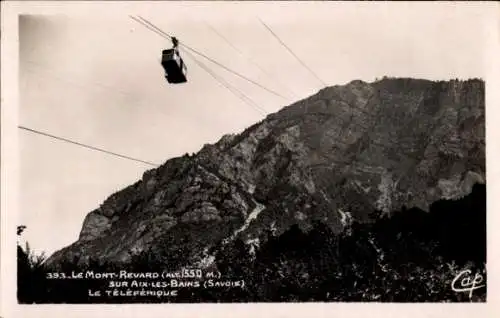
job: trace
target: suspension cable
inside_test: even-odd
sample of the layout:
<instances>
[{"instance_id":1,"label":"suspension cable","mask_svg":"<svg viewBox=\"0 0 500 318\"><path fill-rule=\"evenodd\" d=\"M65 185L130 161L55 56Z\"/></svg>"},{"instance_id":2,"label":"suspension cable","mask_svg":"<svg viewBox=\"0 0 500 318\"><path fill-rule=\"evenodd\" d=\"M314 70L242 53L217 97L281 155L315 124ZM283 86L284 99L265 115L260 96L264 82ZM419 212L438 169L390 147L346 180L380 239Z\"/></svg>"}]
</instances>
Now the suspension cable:
<instances>
[{"instance_id":1,"label":"suspension cable","mask_svg":"<svg viewBox=\"0 0 500 318\"><path fill-rule=\"evenodd\" d=\"M283 47L287 49L289 53L293 55L297 60L302 65L319 81L323 84L321 85L327 86L327 84L319 77L293 52L290 47L287 46L279 37L262 19L258 18L261 23L282 45Z\"/></svg>"},{"instance_id":2,"label":"suspension cable","mask_svg":"<svg viewBox=\"0 0 500 318\"><path fill-rule=\"evenodd\" d=\"M37 134L55 139L61 141L69 143L80 146L85 148L104 153L108 154L125 159L146 164L152 166L157 167L160 165L147 161L138 159L124 155L123 155L103 149L77 142L66 138L60 137L40 131L23 126L18 126L18 128L29 132Z\"/></svg>"},{"instance_id":3,"label":"suspension cable","mask_svg":"<svg viewBox=\"0 0 500 318\"><path fill-rule=\"evenodd\" d=\"M290 94L292 98L298 98L293 92L293 91L289 89L268 72L266 71L258 64L251 58L245 54L228 40L228 39L219 32L211 25L206 21L205 22L205 23L209 29L210 29L223 40L237 52L243 57L245 58L252 64L257 68L264 74L281 86L287 90Z\"/></svg>"},{"instance_id":4,"label":"suspension cable","mask_svg":"<svg viewBox=\"0 0 500 318\"><path fill-rule=\"evenodd\" d=\"M203 57L209 61L217 65L227 71L265 90L277 96L287 100L287 98L279 93L273 90L268 88L257 82L247 77L236 71L235 71L214 59L195 49L181 42L180 41L179 45L184 47L184 48L189 50L194 53ZM152 28L156 29L160 33L167 37L169 40L172 36L163 31L155 25L149 21L139 16L139 19L133 16L128 16L137 22L145 26L148 25Z\"/></svg>"},{"instance_id":5,"label":"suspension cable","mask_svg":"<svg viewBox=\"0 0 500 318\"><path fill-rule=\"evenodd\" d=\"M196 57L189 52L185 51L186 55L190 56L197 65L208 73L217 81L226 88L237 97L239 98L248 105L256 109L260 114L265 115L267 112L256 103L249 97L240 90L230 84L224 80L211 70L203 63L195 58Z\"/></svg>"},{"instance_id":6,"label":"suspension cable","mask_svg":"<svg viewBox=\"0 0 500 318\"><path fill-rule=\"evenodd\" d=\"M192 53L188 51L183 51L193 59L195 63L203 69L222 85L226 88L237 97L250 106L258 110L260 114L264 115L268 112L262 108L249 97L240 90L228 83L218 76L212 71L204 64L200 61L196 59ZM157 27L144 24L144 23L135 17L131 16L130 17L144 26L150 30L167 39L172 37Z\"/></svg>"}]
</instances>

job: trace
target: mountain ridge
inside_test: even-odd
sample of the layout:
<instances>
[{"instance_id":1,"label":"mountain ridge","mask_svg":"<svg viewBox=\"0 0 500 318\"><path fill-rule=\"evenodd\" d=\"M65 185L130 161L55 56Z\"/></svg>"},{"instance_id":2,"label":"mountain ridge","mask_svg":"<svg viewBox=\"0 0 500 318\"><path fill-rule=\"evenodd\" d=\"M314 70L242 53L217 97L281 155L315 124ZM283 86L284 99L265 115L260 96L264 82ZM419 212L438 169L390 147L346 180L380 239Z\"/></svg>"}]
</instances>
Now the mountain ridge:
<instances>
[{"instance_id":1,"label":"mountain ridge","mask_svg":"<svg viewBox=\"0 0 500 318\"><path fill-rule=\"evenodd\" d=\"M146 171L142 179L107 198L100 207L89 213L84 220L79 238L75 243L54 253L45 263L52 265L77 258L84 263L94 259L116 262L130 262L134 256L148 249L165 249L155 243L161 238L168 237L171 251L182 254L186 264L193 264L214 256L207 254L210 249L236 237L257 247L268 231L284 233L294 224L307 231L314 221L322 221L338 234L354 221L373 222L374 214L390 215L396 209L417 207L426 211L433 202L443 199L458 199L470 193L475 183L485 184L484 82L480 79L441 81L405 78L388 78L370 83L357 80L323 89L316 94L285 107L246 129L240 134L224 135L217 143L204 145L198 153L170 159L158 168Z\"/></svg>"}]
</instances>

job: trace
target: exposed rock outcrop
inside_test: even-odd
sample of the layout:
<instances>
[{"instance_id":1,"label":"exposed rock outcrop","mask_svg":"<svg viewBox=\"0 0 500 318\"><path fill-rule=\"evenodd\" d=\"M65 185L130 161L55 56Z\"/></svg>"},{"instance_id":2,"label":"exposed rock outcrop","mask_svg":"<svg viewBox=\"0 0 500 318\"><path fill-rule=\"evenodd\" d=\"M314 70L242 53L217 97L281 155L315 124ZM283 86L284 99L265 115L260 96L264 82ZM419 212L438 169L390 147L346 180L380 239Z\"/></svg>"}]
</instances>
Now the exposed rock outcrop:
<instances>
[{"instance_id":1,"label":"exposed rock outcrop","mask_svg":"<svg viewBox=\"0 0 500 318\"><path fill-rule=\"evenodd\" d=\"M354 81L345 85L326 88L271 115L238 135L227 135L214 145L206 145L195 155L171 159L157 169L146 172L141 181L113 195L86 217L78 241L52 255L46 263L53 264L76 257L83 261L93 258L114 262L128 262L133 255L147 248L163 248L155 243L167 234L174 238L178 231L194 233L184 242L172 240L171 247L184 250L189 245L189 252L185 252L186 264L210 259L206 252L209 247L237 236L254 246L268 229L279 235L295 223L306 230L314 220L321 220L337 233L354 220L364 222L371 221L373 211L389 214L404 207L416 207L426 210L437 200L463 197L471 192L473 183L485 183L485 141L484 84L481 80L457 81L432 81L401 78L386 79L372 83Z\"/></svg>"}]
</instances>

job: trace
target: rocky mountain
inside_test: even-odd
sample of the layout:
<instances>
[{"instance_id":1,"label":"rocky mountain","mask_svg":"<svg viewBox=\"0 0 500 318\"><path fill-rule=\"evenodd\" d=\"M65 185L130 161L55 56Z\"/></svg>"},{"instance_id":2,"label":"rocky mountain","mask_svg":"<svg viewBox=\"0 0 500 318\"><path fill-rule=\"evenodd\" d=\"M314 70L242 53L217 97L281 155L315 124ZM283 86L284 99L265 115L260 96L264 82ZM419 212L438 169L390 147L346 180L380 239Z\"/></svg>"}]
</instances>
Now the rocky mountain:
<instances>
[{"instance_id":1,"label":"rocky mountain","mask_svg":"<svg viewBox=\"0 0 500 318\"><path fill-rule=\"evenodd\" d=\"M164 251L177 266L190 265L205 267L217 264L217 251L238 241L243 241L253 255L273 236L280 237L294 227L307 234L318 221L333 235L342 233L354 223L369 224L402 209L417 209L427 211L438 200L459 200L470 194L474 184L485 184L485 125L484 82L478 79L466 80L434 81L405 78L385 78L371 83L356 80L345 85L328 87L273 114L237 135L227 135L215 144L207 144L198 153L171 159L158 168L147 171L140 181L112 195L85 217L78 241L53 254L45 263L49 266L57 266L65 261L76 261L83 264L94 260L118 264L130 262L144 251Z\"/></svg>"}]
</instances>

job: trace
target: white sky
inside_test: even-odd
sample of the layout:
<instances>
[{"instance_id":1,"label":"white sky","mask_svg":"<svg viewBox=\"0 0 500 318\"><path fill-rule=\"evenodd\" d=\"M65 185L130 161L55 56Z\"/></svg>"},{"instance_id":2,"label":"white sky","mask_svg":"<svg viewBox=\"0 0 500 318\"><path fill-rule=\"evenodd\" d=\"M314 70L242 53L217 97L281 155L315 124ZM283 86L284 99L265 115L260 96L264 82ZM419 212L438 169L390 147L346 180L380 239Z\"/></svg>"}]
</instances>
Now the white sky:
<instances>
[{"instance_id":1,"label":"white sky","mask_svg":"<svg viewBox=\"0 0 500 318\"><path fill-rule=\"evenodd\" d=\"M215 142L225 133L238 132L264 117L223 88L187 57L189 83L175 86L166 84L159 61L161 50L171 44L129 18L127 14L139 14L184 42L258 82L285 95L288 88L301 99L321 89L321 84L286 51L259 22L257 16L264 20L327 85L343 84L356 79L371 81L384 75L438 79L484 77L488 66L484 56L489 21L480 17L486 9L472 5L435 5L431 10L427 4L397 3L376 3L361 6L351 3L178 3L158 2L140 10L100 10L90 4L85 12L67 2L65 14L23 17L19 22L20 49L19 54L19 124L143 160L161 163L172 157L199 150L204 143ZM20 223L27 225L26 238L36 250L50 253L77 240L84 217L112 193L138 180L149 167L20 130ZM278 98L209 64L212 69L245 92L270 113L292 102ZM205 20L273 77L269 78L208 28Z\"/></svg>"}]
</instances>

